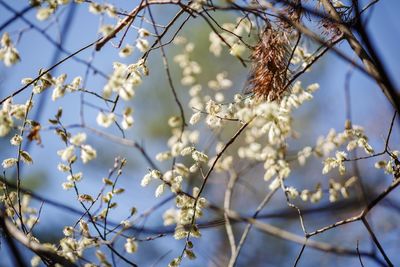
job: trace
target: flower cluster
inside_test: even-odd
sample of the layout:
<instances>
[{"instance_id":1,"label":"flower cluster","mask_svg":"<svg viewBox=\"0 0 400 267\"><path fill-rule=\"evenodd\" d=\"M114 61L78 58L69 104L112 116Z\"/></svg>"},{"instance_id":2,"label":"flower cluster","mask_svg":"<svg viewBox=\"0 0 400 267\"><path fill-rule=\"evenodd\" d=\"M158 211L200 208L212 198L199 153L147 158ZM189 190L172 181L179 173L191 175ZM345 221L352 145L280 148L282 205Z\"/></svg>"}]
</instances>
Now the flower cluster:
<instances>
[{"instance_id":1,"label":"flower cluster","mask_svg":"<svg viewBox=\"0 0 400 267\"><path fill-rule=\"evenodd\" d=\"M307 48L303 46L297 46L295 50L294 51L293 56L290 62L293 65L299 65L304 69L313 59L313 55L307 51ZM309 71L312 69L310 68L309 68L305 71Z\"/></svg>"},{"instance_id":2,"label":"flower cluster","mask_svg":"<svg viewBox=\"0 0 400 267\"><path fill-rule=\"evenodd\" d=\"M76 149L80 149L80 157L83 163L85 164L97 157L97 152L91 145L85 144L87 137L86 133L79 133L75 135L71 136L67 132L66 144L68 145L64 149L57 151L58 157L59 155L62 161L66 162L66 164L62 163L58 164L58 171L69 173L67 180L69 181L62 184L63 188L66 190L73 188L75 183L81 181L83 176L82 172L74 173L73 174L71 166L76 162L77 158L75 151ZM91 200L82 196L81 199L84 200ZM60 136L60 130L56 131Z\"/></svg>"},{"instance_id":3,"label":"flower cluster","mask_svg":"<svg viewBox=\"0 0 400 267\"><path fill-rule=\"evenodd\" d=\"M114 121L115 121L116 117L114 113L107 113L102 111L100 112L99 112L96 118L96 120L97 124L105 128L107 128L111 126Z\"/></svg>"},{"instance_id":4,"label":"flower cluster","mask_svg":"<svg viewBox=\"0 0 400 267\"><path fill-rule=\"evenodd\" d=\"M400 152L396 150L390 152L390 159L388 160L381 160L375 163L375 168L379 169L383 169L386 174L388 174L393 175L396 180L399 176L400 172L400 165L399 160Z\"/></svg>"},{"instance_id":5,"label":"flower cluster","mask_svg":"<svg viewBox=\"0 0 400 267\"><path fill-rule=\"evenodd\" d=\"M182 157L182 158L191 156L192 160L192 166L187 166L182 163L177 162L173 167L172 171L184 177L188 176L190 172L196 172L199 164L208 162L208 156L203 153L195 148L195 146L199 141L199 134L200 134L198 130L190 130L186 129L183 133L180 128L182 123L181 118L176 116L172 116L168 122L171 129L171 136L168 141L167 144L170 149L166 151L161 152L156 155L156 159L159 161L163 161L178 157ZM171 180L173 174L170 172L166 172L166 176L167 180Z\"/></svg>"},{"instance_id":6,"label":"flower cluster","mask_svg":"<svg viewBox=\"0 0 400 267\"><path fill-rule=\"evenodd\" d=\"M292 128L292 112L306 101L312 99L312 93L319 87L315 85L310 85L304 90L298 81L293 87L291 92L282 97L281 101L264 102L254 98L249 98L242 101L240 97L237 97L237 101L232 105L233 114L241 121L248 121L252 118L254 118L249 127L245 132L245 144L238 149L238 155L240 158L264 162L265 173L264 178L267 181L272 181L269 186L271 190L280 187L280 180L288 177L290 173L290 166L284 156L286 153L286 143L287 139L296 134ZM310 149L306 148L301 153L302 157L301 162L310 155Z\"/></svg>"},{"instance_id":7,"label":"flower cluster","mask_svg":"<svg viewBox=\"0 0 400 267\"><path fill-rule=\"evenodd\" d=\"M316 186L315 190L310 191L310 190L307 189L303 190L298 194L301 200L305 202L308 201L309 201L312 203L316 203L320 201L322 199L323 195L323 191L320 183L319 182Z\"/></svg>"},{"instance_id":8,"label":"flower cluster","mask_svg":"<svg viewBox=\"0 0 400 267\"><path fill-rule=\"evenodd\" d=\"M21 121L24 121L25 118L27 113L33 106L33 101L29 100L24 104L13 104L13 102L12 98L9 98L3 103L2 108L0 111L0 137L3 137L7 135L13 128L15 124L14 119ZM14 139L13 143L14 142L18 142L19 141Z\"/></svg>"},{"instance_id":9,"label":"flower cluster","mask_svg":"<svg viewBox=\"0 0 400 267\"><path fill-rule=\"evenodd\" d=\"M85 250L98 246L100 242L94 238L82 236L81 238L77 239L76 239L72 237L66 237L60 240L59 244L60 248L59 252L56 250L59 254L68 259L72 262L76 262L78 259L82 257ZM82 233L83 232L88 230L82 230L82 223L80 223Z\"/></svg>"},{"instance_id":10,"label":"flower cluster","mask_svg":"<svg viewBox=\"0 0 400 267\"><path fill-rule=\"evenodd\" d=\"M22 216L18 220L14 220L16 224L21 227L21 220L24 225L27 229L32 229L39 221L38 214L38 210L30 206L31 199L30 195L23 194L20 201L21 207L21 212ZM10 192L0 195L0 202L4 204L5 211L7 215L11 218L17 217L16 211L20 212L19 211L19 204L17 198L17 192L13 191L14 192ZM6 185L0 182L0 187L5 193L7 189Z\"/></svg>"},{"instance_id":11,"label":"flower cluster","mask_svg":"<svg viewBox=\"0 0 400 267\"><path fill-rule=\"evenodd\" d=\"M54 84L54 89L52 95L52 100L54 101L59 98L64 96L66 92L73 92L78 91L81 83L81 77L75 77L70 84L65 85L64 83L66 79L67 75L63 74L58 77L54 79L53 78Z\"/></svg>"},{"instance_id":12,"label":"flower cluster","mask_svg":"<svg viewBox=\"0 0 400 267\"><path fill-rule=\"evenodd\" d=\"M81 88L82 78L80 77L75 77L69 84L65 84L66 79L68 74L62 74L58 77L54 77L49 73L47 72L43 74L41 73L40 77L36 80L34 80L31 78L25 78L20 82L24 85L33 84L33 94L39 94L49 88L54 87L52 94L52 100L55 101L60 98L64 96L67 92L71 93L83 89Z\"/></svg>"},{"instance_id":13,"label":"flower cluster","mask_svg":"<svg viewBox=\"0 0 400 267\"><path fill-rule=\"evenodd\" d=\"M142 83L142 79L143 75L148 75L148 71L145 65L143 60L141 60L134 64L127 65L117 62L113 62L113 68L114 70L106 85L104 86L103 91L103 97L107 99L111 97L112 93L116 93L123 99L127 101L133 98L135 94L135 89Z\"/></svg>"},{"instance_id":14,"label":"flower cluster","mask_svg":"<svg viewBox=\"0 0 400 267\"><path fill-rule=\"evenodd\" d=\"M296 134L292 127L292 112L306 102L312 99L312 94L318 89L318 85L313 84L304 89L299 82L294 84L291 91L283 95L280 101L266 102L259 99L236 94L232 103L226 103L224 91L233 85L226 72L217 73L215 79L210 79L207 85L209 89L206 93L197 76L201 73L201 69L197 62L192 60L190 55L195 46L183 38L175 38L175 43L183 46L183 52L173 58L182 70L183 77L181 81L182 86L190 86L189 92L190 98L188 104L194 111L189 121L191 126L181 130L182 121L180 117L176 116L171 117L168 122L172 129L172 135L168 142L169 150L157 154L156 159L160 161L173 160L174 164L170 170L163 173L158 170L151 170L142 178L141 186L147 186L152 180L161 182L156 188L155 193L156 197L162 194L168 186L176 195L176 208L169 209L163 214L164 225L176 225L174 236L176 240L201 235L195 223L198 218L202 216L202 209L206 204L206 200L198 194L200 189L193 187L193 196L182 193L182 181L192 173L194 174L206 164L216 172L227 172L231 170L234 163L234 155L227 153L220 154L224 148L224 142L218 142L215 146L215 155L209 159L209 155L198 150L198 132L190 129L203 121L211 129L222 129L229 124L235 123L239 125L249 123L248 127L243 131L243 141L237 151L239 158L259 162L264 162L265 172L264 179L268 181L270 190L275 190L279 188L282 180L288 178L291 172L290 163L285 159L287 139ZM316 202L322 198L322 190L319 185L314 193L309 191L300 193L292 186L288 191L291 198L301 197ZM299 154L299 160L303 165L312 152L312 147L305 147ZM178 266L183 258L179 257L170 262L170 266ZM193 255L190 249L185 255L189 258ZM180 161L181 157L188 157L190 160L188 165L188 159Z\"/></svg>"},{"instance_id":15,"label":"flower cluster","mask_svg":"<svg viewBox=\"0 0 400 267\"><path fill-rule=\"evenodd\" d=\"M341 183L337 182L332 179L329 180L329 198L330 202L335 202L337 201L339 197L339 192L343 198L348 198L349 196L349 194L348 189L356 182L357 178L358 177L353 176L348 179L343 183Z\"/></svg>"},{"instance_id":16,"label":"flower cluster","mask_svg":"<svg viewBox=\"0 0 400 267\"><path fill-rule=\"evenodd\" d=\"M176 62L181 69L183 76L181 80L181 84L185 86L194 86L197 81L197 77L202 71L200 64L196 61L191 58L191 54L194 50L195 47L193 43L189 42L183 37L178 37L174 39L174 44L184 46L182 52L174 57L174 62Z\"/></svg>"},{"instance_id":17,"label":"flower cluster","mask_svg":"<svg viewBox=\"0 0 400 267\"><path fill-rule=\"evenodd\" d=\"M150 34L150 32L143 28L139 29L138 31L140 39L139 37L136 41L136 47L137 47L139 51L143 53L148 51L149 47L149 43L147 39L145 38L148 37Z\"/></svg>"},{"instance_id":18,"label":"flower cluster","mask_svg":"<svg viewBox=\"0 0 400 267\"><path fill-rule=\"evenodd\" d=\"M138 50L143 53L147 52L150 48L149 42L147 38L151 35L151 34L147 29L141 28L139 29L138 30L138 37L136 40L136 45L135 45ZM123 58L125 58L129 56L133 53L134 49L134 45L126 44L119 52L119 56Z\"/></svg>"},{"instance_id":19,"label":"flower cluster","mask_svg":"<svg viewBox=\"0 0 400 267\"><path fill-rule=\"evenodd\" d=\"M89 5L89 12L93 14L99 15L103 14L107 14L110 18L116 18L117 16L117 9L114 5L107 3L101 4L92 1ZM82 0L74 0L77 2L85 2Z\"/></svg>"},{"instance_id":20,"label":"flower cluster","mask_svg":"<svg viewBox=\"0 0 400 267\"><path fill-rule=\"evenodd\" d=\"M185 238L189 235L197 238L201 236L200 232L197 226L194 224L195 220L203 216L202 209L206 206L207 202L205 198L202 197L198 197L199 188L195 187L193 189L193 197L181 194L176 197L176 205L179 210L176 214L175 221L176 226L174 236L175 239L181 239Z\"/></svg>"},{"instance_id":21,"label":"flower cluster","mask_svg":"<svg viewBox=\"0 0 400 267\"><path fill-rule=\"evenodd\" d=\"M338 167L338 170L340 175L344 175L346 171L345 164L344 166L344 162L346 159L347 155L346 153L341 151L337 151L335 155L335 157L329 157L324 160L324 166L322 172L323 174L327 174L329 172L333 169Z\"/></svg>"},{"instance_id":22,"label":"flower cluster","mask_svg":"<svg viewBox=\"0 0 400 267\"><path fill-rule=\"evenodd\" d=\"M9 67L15 64L19 61L20 61L20 57L18 52L16 48L14 46L10 38L9 34L6 32L2 35L0 43L1 44L0 53L0 60L4 62L5 66Z\"/></svg>"},{"instance_id":23,"label":"flower cluster","mask_svg":"<svg viewBox=\"0 0 400 267\"><path fill-rule=\"evenodd\" d=\"M195 187L193 189L193 195L189 196L183 193L181 189L182 182L184 177L189 175L189 169L182 164L177 163L173 171L169 171L164 174L157 170L152 170L143 177L141 184L143 187L148 185L153 180L157 180L162 182L156 187L155 196L157 197L164 193L166 187L168 186L173 193L177 194L175 199L178 210L172 209L168 210L164 215L164 224L166 225L177 224L174 236L177 239L185 238L189 234L196 237L200 237L200 232L194 224L195 219L199 218L203 215L202 210L206 204L206 199L202 197L198 196L199 188Z\"/></svg>"},{"instance_id":24,"label":"flower cluster","mask_svg":"<svg viewBox=\"0 0 400 267\"><path fill-rule=\"evenodd\" d=\"M314 149L315 154L320 157L327 157L332 151L341 146L347 143L346 148L347 151L351 151L358 147L363 148L366 153L370 155L373 154L373 149L368 143L368 138L365 133L363 128L361 126L353 125L352 127L350 122L346 122L346 129L342 132L338 133L333 129L331 129L326 137L321 136L317 139L317 143Z\"/></svg>"},{"instance_id":25,"label":"flower cluster","mask_svg":"<svg viewBox=\"0 0 400 267\"><path fill-rule=\"evenodd\" d=\"M33 6L38 7L38 9L36 15L37 20L42 21L47 20L50 16L54 14L60 6L69 4L71 0L31 0L30 3ZM79 0L75 2L79 3Z\"/></svg>"},{"instance_id":26,"label":"flower cluster","mask_svg":"<svg viewBox=\"0 0 400 267\"><path fill-rule=\"evenodd\" d=\"M217 57L221 55L222 50L224 46L229 45L230 47L230 54L236 57L241 57L247 49L246 45L243 43L242 39L251 32L253 22L248 19L237 19L236 23L225 23L221 25L224 30L223 32L217 34L216 32L212 31L209 36L210 45L209 50L212 53Z\"/></svg>"},{"instance_id":27,"label":"flower cluster","mask_svg":"<svg viewBox=\"0 0 400 267\"><path fill-rule=\"evenodd\" d=\"M315 154L320 157L325 157L323 164L324 164L322 172L324 174L326 174L335 168L338 168L339 174L344 175L346 171L345 165L344 163L347 159L347 153L343 151L336 151L335 157L327 157L331 152L337 148L341 147L342 145L346 145L346 150L351 151L358 147L363 149L367 155L371 155L375 152L368 142L368 138L365 134L363 128L359 126L351 126L348 121L346 124L346 129L341 133L336 134L336 133L333 129L328 133L327 137L318 137L317 144L314 150Z\"/></svg>"}]
</instances>

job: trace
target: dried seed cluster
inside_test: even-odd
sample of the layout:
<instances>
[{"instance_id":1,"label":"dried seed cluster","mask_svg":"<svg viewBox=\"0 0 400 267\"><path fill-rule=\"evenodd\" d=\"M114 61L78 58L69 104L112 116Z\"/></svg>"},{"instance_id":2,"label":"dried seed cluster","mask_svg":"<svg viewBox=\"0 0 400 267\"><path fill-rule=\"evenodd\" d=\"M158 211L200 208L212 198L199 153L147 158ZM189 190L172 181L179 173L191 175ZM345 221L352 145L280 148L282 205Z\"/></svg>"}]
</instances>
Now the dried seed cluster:
<instances>
[{"instance_id":1,"label":"dried seed cluster","mask_svg":"<svg viewBox=\"0 0 400 267\"><path fill-rule=\"evenodd\" d=\"M255 94L256 97L263 98L268 101L272 101L281 98L287 87L289 68L290 54L291 54L289 41L283 32L276 30L269 26L264 32L259 42L253 51L251 56L253 64L250 74L249 84L247 90Z\"/></svg>"}]
</instances>

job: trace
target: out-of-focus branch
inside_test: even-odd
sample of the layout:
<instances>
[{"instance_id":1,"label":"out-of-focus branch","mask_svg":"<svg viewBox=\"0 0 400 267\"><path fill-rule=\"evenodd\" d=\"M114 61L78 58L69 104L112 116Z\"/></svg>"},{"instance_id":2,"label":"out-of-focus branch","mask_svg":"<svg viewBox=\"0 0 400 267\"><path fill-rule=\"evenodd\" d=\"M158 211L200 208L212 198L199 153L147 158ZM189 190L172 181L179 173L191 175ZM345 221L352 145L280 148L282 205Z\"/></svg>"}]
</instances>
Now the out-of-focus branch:
<instances>
[{"instance_id":1,"label":"out-of-focus branch","mask_svg":"<svg viewBox=\"0 0 400 267\"><path fill-rule=\"evenodd\" d=\"M362 219L362 221L364 225L368 231L371 237L381 253L388 265L388 266L392 267L394 266L392 262L391 262L383 248L377 238L368 222L364 216Z\"/></svg>"},{"instance_id":2,"label":"out-of-focus branch","mask_svg":"<svg viewBox=\"0 0 400 267\"><path fill-rule=\"evenodd\" d=\"M228 215L230 219L240 221L244 221L251 224L256 228L261 231L273 236L296 243L304 245L307 239L302 236L298 235L280 228L260 221L256 219L250 218L245 218L241 217L238 213L232 210L225 210L224 212ZM375 258L375 255L372 253L364 251L360 251L359 253L355 250L333 245L326 243L313 240L307 240L307 246L315 249L323 251L342 255L355 256L361 255L376 259Z\"/></svg>"},{"instance_id":3,"label":"out-of-focus branch","mask_svg":"<svg viewBox=\"0 0 400 267\"><path fill-rule=\"evenodd\" d=\"M235 172L232 171L228 173L230 177L228 183L227 188L225 192L224 199L224 210L229 210L231 206L231 202L232 198L233 190L235 186L238 176ZM225 225L226 230L231 249L231 255L234 255L236 250L237 250L232 226L230 222L230 220L226 213L224 213Z\"/></svg>"},{"instance_id":4,"label":"out-of-focus branch","mask_svg":"<svg viewBox=\"0 0 400 267\"><path fill-rule=\"evenodd\" d=\"M343 34L348 43L354 52L360 59L363 63L366 71L374 77L377 83L385 95L394 107L398 113L400 110L400 99L395 90L391 82L388 78L386 73L380 68L377 67L378 61L374 61L367 52L357 39L349 28L342 23L335 24ZM329 15L337 20L341 20L340 16L329 0L322 0L323 5L325 9Z\"/></svg>"},{"instance_id":5,"label":"out-of-focus branch","mask_svg":"<svg viewBox=\"0 0 400 267\"><path fill-rule=\"evenodd\" d=\"M2 228L3 232L4 238L7 242L10 249L13 255L14 259L14 264L19 267L24 267L25 265L24 261L22 259L20 252L17 247L14 241L5 224L4 218L0 218L0 228Z\"/></svg>"},{"instance_id":6,"label":"out-of-focus branch","mask_svg":"<svg viewBox=\"0 0 400 267\"><path fill-rule=\"evenodd\" d=\"M400 178L397 178L390 186L377 197L372 201L368 204L368 205L359 215L340 221L337 222L328 226L321 228L307 235L308 237L316 235L336 227L357 221L361 220L381 201L391 192L399 186L400 182Z\"/></svg>"},{"instance_id":7,"label":"out-of-focus branch","mask_svg":"<svg viewBox=\"0 0 400 267\"><path fill-rule=\"evenodd\" d=\"M229 267L234 267L236 263L240 253L243 247L253 225L251 223L247 223L245 230L243 232L236 249L234 253L232 254L230 259L229 262ZM268 193L264 198L262 202L260 203L252 217L254 219L256 219L258 215L265 206L271 199L274 195L278 188L276 188ZM224 212L224 216L228 217Z\"/></svg>"},{"instance_id":8,"label":"out-of-focus branch","mask_svg":"<svg viewBox=\"0 0 400 267\"><path fill-rule=\"evenodd\" d=\"M13 16L1 25L0 26L0 32L2 31L11 24L16 21L17 21L17 19L21 17L26 13L30 11L30 10L34 8L32 5L29 5L20 11L16 11L18 12L14 13L14 16Z\"/></svg>"},{"instance_id":9,"label":"out-of-focus branch","mask_svg":"<svg viewBox=\"0 0 400 267\"><path fill-rule=\"evenodd\" d=\"M42 244L31 238L18 229L10 220L6 219L4 214L2 212L0 215L0 220L2 220L2 226L7 233L13 238L32 251L42 258L51 263L51 265L60 264L63 266L72 267L78 266L67 259L59 255L52 249Z\"/></svg>"}]
</instances>

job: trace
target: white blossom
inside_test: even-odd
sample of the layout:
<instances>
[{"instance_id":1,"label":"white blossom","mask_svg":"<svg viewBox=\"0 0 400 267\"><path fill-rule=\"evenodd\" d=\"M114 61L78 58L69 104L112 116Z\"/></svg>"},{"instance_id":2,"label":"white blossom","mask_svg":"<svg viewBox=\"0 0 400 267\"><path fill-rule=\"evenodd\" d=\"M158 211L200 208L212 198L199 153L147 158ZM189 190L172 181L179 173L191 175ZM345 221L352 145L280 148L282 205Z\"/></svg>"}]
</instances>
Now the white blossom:
<instances>
[{"instance_id":1,"label":"white blossom","mask_svg":"<svg viewBox=\"0 0 400 267\"><path fill-rule=\"evenodd\" d=\"M182 122L182 121L181 117L177 116L173 116L168 119L168 125L173 128L176 127L177 127L181 126Z\"/></svg>"},{"instance_id":2,"label":"white blossom","mask_svg":"<svg viewBox=\"0 0 400 267\"><path fill-rule=\"evenodd\" d=\"M144 187L148 185L152 179L152 177L150 173L149 173L145 175L141 181L141 186Z\"/></svg>"},{"instance_id":3,"label":"white blossom","mask_svg":"<svg viewBox=\"0 0 400 267\"><path fill-rule=\"evenodd\" d=\"M232 56L238 57L241 57L244 53L246 51L246 47L242 44L237 44L238 43L234 44L231 48L230 53Z\"/></svg>"},{"instance_id":4,"label":"white blossom","mask_svg":"<svg viewBox=\"0 0 400 267\"><path fill-rule=\"evenodd\" d=\"M91 2L89 5L89 12L93 13L94 14L99 14L103 12L104 8L103 6L95 2Z\"/></svg>"},{"instance_id":5,"label":"white blossom","mask_svg":"<svg viewBox=\"0 0 400 267\"><path fill-rule=\"evenodd\" d=\"M70 143L76 146L79 146L85 142L87 138L87 137L86 133L79 133L71 137L69 141L72 142Z\"/></svg>"},{"instance_id":6,"label":"white blossom","mask_svg":"<svg viewBox=\"0 0 400 267\"><path fill-rule=\"evenodd\" d=\"M150 34L151 33L147 30L143 28L140 28L138 31L139 35L141 38L148 37Z\"/></svg>"},{"instance_id":7,"label":"white blossom","mask_svg":"<svg viewBox=\"0 0 400 267\"><path fill-rule=\"evenodd\" d=\"M192 152L192 157L195 161L200 162L205 162L205 164L208 160L208 156L205 154L196 150Z\"/></svg>"},{"instance_id":8,"label":"white blossom","mask_svg":"<svg viewBox=\"0 0 400 267\"><path fill-rule=\"evenodd\" d=\"M89 145L86 144L81 146L81 158L83 163L86 163L96 158L97 157L97 153L95 149L94 149Z\"/></svg>"},{"instance_id":9,"label":"white blossom","mask_svg":"<svg viewBox=\"0 0 400 267\"><path fill-rule=\"evenodd\" d=\"M167 151L168 152L162 152L157 154L156 156L156 160L160 161L164 161L170 159L172 157L171 152Z\"/></svg>"},{"instance_id":10,"label":"white blossom","mask_svg":"<svg viewBox=\"0 0 400 267\"><path fill-rule=\"evenodd\" d=\"M75 156L74 152L75 152L74 146L72 145L62 150L57 151L57 153L61 158L64 161L69 161Z\"/></svg>"},{"instance_id":11,"label":"white blossom","mask_svg":"<svg viewBox=\"0 0 400 267\"><path fill-rule=\"evenodd\" d=\"M201 112L195 112L191 117L189 123L192 125L196 124L198 121L199 123L199 121L201 117Z\"/></svg>"},{"instance_id":12,"label":"white blossom","mask_svg":"<svg viewBox=\"0 0 400 267\"><path fill-rule=\"evenodd\" d=\"M136 46L139 50L140 51L144 53L145 51L146 53L149 48L149 44L147 40L145 39L140 38L136 40Z\"/></svg>"},{"instance_id":13,"label":"white blossom","mask_svg":"<svg viewBox=\"0 0 400 267\"><path fill-rule=\"evenodd\" d=\"M157 188L155 192L155 197L158 197L162 195L165 189L165 184L160 184Z\"/></svg>"},{"instance_id":14,"label":"white blossom","mask_svg":"<svg viewBox=\"0 0 400 267\"><path fill-rule=\"evenodd\" d=\"M171 209L166 210L163 215L163 224L166 226L171 225L177 223L178 217L178 211L176 209L172 208L169 208Z\"/></svg>"},{"instance_id":15,"label":"white blossom","mask_svg":"<svg viewBox=\"0 0 400 267\"><path fill-rule=\"evenodd\" d=\"M3 160L2 165L2 167L5 169L13 167L17 162L18 162L16 158L10 158Z\"/></svg>"},{"instance_id":16,"label":"white blossom","mask_svg":"<svg viewBox=\"0 0 400 267\"><path fill-rule=\"evenodd\" d=\"M125 246L124 244L125 250L128 253L135 253L137 250L137 246L138 248L137 242L132 239L133 238L128 238L126 241Z\"/></svg>"},{"instance_id":17,"label":"white blossom","mask_svg":"<svg viewBox=\"0 0 400 267\"><path fill-rule=\"evenodd\" d=\"M187 147L183 148L180 152L181 156L186 156L192 154L192 152L196 149L193 147Z\"/></svg>"},{"instance_id":18,"label":"white blossom","mask_svg":"<svg viewBox=\"0 0 400 267\"><path fill-rule=\"evenodd\" d=\"M60 163L57 165L57 169L62 172L68 172L70 171L70 167L67 165Z\"/></svg>"},{"instance_id":19,"label":"white blossom","mask_svg":"<svg viewBox=\"0 0 400 267\"><path fill-rule=\"evenodd\" d=\"M16 134L10 139L10 143L15 146L19 146L21 143L23 139L20 135Z\"/></svg>"},{"instance_id":20,"label":"white blossom","mask_svg":"<svg viewBox=\"0 0 400 267\"><path fill-rule=\"evenodd\" d=\"M37 267L39 266L41 262L41 258L37 255L33 256L30 262L31 266L33 267Z\"/></svg>"},{"instance_id":21,"label":"white blossom","mask_svg":"<svg viewBox=\"0 0 400 267\"><path fill-rule=\"evenodd\" d=\"M5 66L9 67L17 63L20 59L20 58L19 54L17 50L14 46L10 38L9 34L6 32L2 35L1 41L0 56L0 60L4 61Z\"/></svg>"},{"instance_id":22,"label":"white blossom","mask_svg":"<svg viewBox=\"0 0 400 267\"><path fill-rule=\"evenodd\" d=\"M14 123L11 116L9 115L7 111L4 110L0 110L0 137L3 137L7 135L11 130L14 124Z\"/></svg>"},{"instance_id":23,"label":"white blossom","mask_svg":"<svg viewBox=\"0 0 400 267\"><path fill-rule=\"evenodd\" d=\"M111 113L105 114L107 113L101 112L100 112L97 117L96 120L97 124L103 127L107 128L111 126L111 125L115 120L115 114Z\"/></svg>"},{"instance_id":24,"label":"white blossom","mask_svg":"<svg viewBox=\"0 0 400 267\"><path fill-rule=\"evenodd\" d=\"M134 49L132 48L134 47L128 44L120 50L118 55L122 58L125 58L131 55Z\"/></svg>"},{"instance_id":25,"label":"white blossom","mask_svg":"<svg viewBox=\"0 0 400 267\"><path fill-rule=\"evenodd\" d=\"M75 77L72 81L71 84L67 85L68 90L72 92L77 91L79 88L82 81L82 77L78 76L79 77Z\"/></svg>"},{"instance_id":26,"label":"white blossom","mask_svg":"<svg viewBox=\"0 0 400 267\"><path fill-rule=\"evenodd\" d=\"M65 182L61 184L63 185L62 186L64 190L68 190L73 188L74 186L75 185L71 182Z\"/></svg>"},{"instance_id":27,"label":"white blossom","mask_svg":"<svg viewBox=\"0 0 400 267\"><path fill-rule=\"evenodd\" d=\"M32 158L28 152L26 151L22 151L21 149L20 154L21 158L24 163L28 164L32 164L33 162Z\"/></svg>"},{"instance_id":28,"label":"white blossom","mask_svg":"<svg viewBox=\"0 0 400 267\"><path fill-rule=\"evenodd\" d=\"M307 158L311 156L312 150L312 148L308 146L308 147L303 148L302 150L298 152L298 161L301 166L305 165L306 161Z\"/></svg>"},{"instance_id":29,"label":"white blossom","mask_svg":"<svg viewBox=\"0 0 400 267\"><path fill-rule=\"evenodd\" d=\"M82 179L83 175L82 172L80 172L70 175L68 175L67 180L73 182L78 182Z\"/></svg>"},{"instance_id":30,"label":"white blossom","mask_svg":"<svg viewBox=\"0 0 400 267\"><path fill-rule=\"evenodd\" d=\"M54 9L53 8L49 8L45 7L46 8L40 8L37 13L36 16L36 18L40 21L46 20L47 19L54 13Z\"/></svg>"},{"instance_id":31,"label":"white blossom","mask_svg":"<svg viewBox=\"0 0 400 267\"><path fill-rule=\"evenodd\" d=\"M287 187L286 190L286 192L289 198L294 199L299 196L299 193L296 188L292 187Z\"/></svg>"}]
</instances>

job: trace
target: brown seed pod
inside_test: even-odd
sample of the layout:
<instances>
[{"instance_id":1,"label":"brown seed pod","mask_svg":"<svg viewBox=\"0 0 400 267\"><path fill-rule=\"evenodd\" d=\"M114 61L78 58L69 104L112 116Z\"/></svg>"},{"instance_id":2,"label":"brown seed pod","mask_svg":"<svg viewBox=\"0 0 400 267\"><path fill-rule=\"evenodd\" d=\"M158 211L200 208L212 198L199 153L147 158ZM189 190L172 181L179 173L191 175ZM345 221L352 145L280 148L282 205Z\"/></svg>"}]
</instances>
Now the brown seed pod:
<instances>
[{"instance_id":1,"label":"brown seed pod","mask_svg":"<svg viewBox=\"0 0 400 267\"><path fill-rule=\"evenodd\" d=\"M290 56L291 54L290 43L285 34L271 27L267 27L267 28L262 35L259 42L253 51L251 56L252 62L252 67L250 71L250 75L246 91L254 93L255 96L262 98L268 101L279 100L287 88Z\"/></svg>"}]
</instances>

